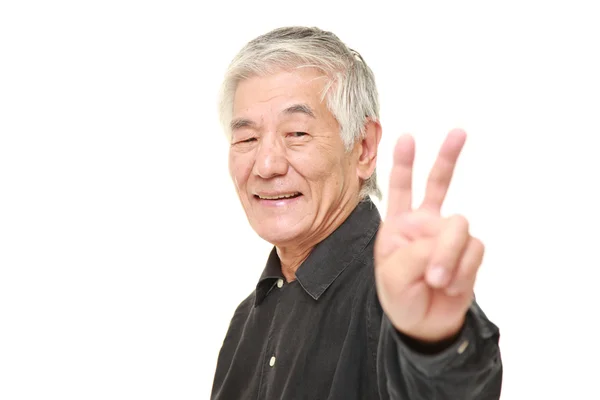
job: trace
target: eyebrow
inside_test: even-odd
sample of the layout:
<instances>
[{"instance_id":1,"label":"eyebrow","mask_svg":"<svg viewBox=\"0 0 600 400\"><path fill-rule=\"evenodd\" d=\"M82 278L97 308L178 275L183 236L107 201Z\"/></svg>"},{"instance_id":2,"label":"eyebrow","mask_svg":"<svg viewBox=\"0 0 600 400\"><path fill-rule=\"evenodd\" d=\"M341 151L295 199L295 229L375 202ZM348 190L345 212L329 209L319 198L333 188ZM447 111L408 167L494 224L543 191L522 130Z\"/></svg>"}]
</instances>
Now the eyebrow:
<instances>
[{"instance_id":1,"label":"eyebrow","mask_svg":"<svg viewBox=\"0 0 600 400\"><path fill-rule=\"evenodd\" d=\"M244 128L255 128L256 124L252 121L248 119L244 118L236 118L231 121L230 126L231 131L233 131Z\"/></svg>"},{"instance_id":2,"label":"eyebrow","mask_svg":"<svg viewBox=\"0 0 600 400\"><path fill-rule=\"evenodd\" d=\"M293 114L298 113L306 115L312 118L316 118L315 114L312 109L311 107L306 104L295 104L293 105L288 107L281 112L284 114Z\"/></svg>"},{"instance_id":3,"label":"eyebrow","mask_svg":"<svg viewBox=\"0 0 600 400\"><path fill-rule=\"evenodd\" d=\"M284 109L280 114L285 114L289 115L294 114L303 114L312 118L316 118L315 114L311 107L305 104L294 104ZM236 118L231 121L230 126L230 130L233 131L240 129L246 128L250 128L257 129L257 124L253 121L246 118Z\"/></svg>"}]
</instances>

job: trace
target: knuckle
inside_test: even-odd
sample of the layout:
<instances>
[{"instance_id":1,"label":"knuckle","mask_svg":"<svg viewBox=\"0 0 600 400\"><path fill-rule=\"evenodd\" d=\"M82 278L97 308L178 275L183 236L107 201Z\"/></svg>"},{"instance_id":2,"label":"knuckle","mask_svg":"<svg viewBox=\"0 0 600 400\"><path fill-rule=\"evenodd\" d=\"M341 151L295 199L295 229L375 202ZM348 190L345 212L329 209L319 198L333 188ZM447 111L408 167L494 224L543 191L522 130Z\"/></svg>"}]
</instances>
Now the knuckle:
<instances>
[{"instance_id":1,"label":"knuckle","mask_svg":"<svg viewBox=\"0 0 600 400\"><path fill-rule=\"evenodd\" d=\"M483 242L478 238L474 237L472 237L471 240L472 245L476 254L480 255L481 258L485 252L485 246Z\"/></svg>"},{"instance_id":2,"label":"knuckle","mask_svg":"<svg viewBox=\"0 0 600 400\"><path fill-rule=\"evenodd\" d=\"M469 227L469 222L465 216L458 214L451 216L452 225L456 228L456 229L461 231L462 232L468 232L470 225Z\"/></svg>"},{"instance_id":3,"label":"knuckle","mask_svg":"<svg viewBox=\"0 0 600 400\"><path fill-rule=\"evenodd\" d=\"M474 278L477 272L477 268L461 268L456 271L455 276L453 280L453 286L458 286L463 287L467 285L474 280Z\"/></svg>"}]
</instances>

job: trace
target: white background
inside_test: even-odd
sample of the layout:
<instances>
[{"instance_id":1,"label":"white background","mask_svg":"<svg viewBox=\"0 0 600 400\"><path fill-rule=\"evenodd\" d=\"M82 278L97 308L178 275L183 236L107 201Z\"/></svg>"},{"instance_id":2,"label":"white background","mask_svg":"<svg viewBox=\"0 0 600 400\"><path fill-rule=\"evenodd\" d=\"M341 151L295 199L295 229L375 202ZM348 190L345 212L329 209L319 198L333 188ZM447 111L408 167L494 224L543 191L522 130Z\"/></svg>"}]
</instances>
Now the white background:
<instances>
[{"instance_id":1,"label":"white background","mask_svg":"<svg viewBox=\"0 0 600 400\"><path fill-rule=\"evenodd\" d=\"M598 237L598 136L600 132L600 14L590 2L503 1L494 6L476 2L369 2L315 1L221 1L203 5L200 1L3 2L0 12L0 399L208 399L217 355L234 308L253 289L270 249L248 226L227 173L227 144L218 125L215 96L227 64L246 41L275 27L292 24L313 25L332 31L362 55L375 72L380 91L384 132L377 169L385 196L393 143L399 134L410 131L417 137L417 190L421 190L429 167L446 132L457 125L466 129L469 135L445 211L467 214L475 231L487 244L486 258L477 283L477 298L489 317L500 326L505 371L503 399L597 399L598 345Z\"/></svg>"}]
</instances>

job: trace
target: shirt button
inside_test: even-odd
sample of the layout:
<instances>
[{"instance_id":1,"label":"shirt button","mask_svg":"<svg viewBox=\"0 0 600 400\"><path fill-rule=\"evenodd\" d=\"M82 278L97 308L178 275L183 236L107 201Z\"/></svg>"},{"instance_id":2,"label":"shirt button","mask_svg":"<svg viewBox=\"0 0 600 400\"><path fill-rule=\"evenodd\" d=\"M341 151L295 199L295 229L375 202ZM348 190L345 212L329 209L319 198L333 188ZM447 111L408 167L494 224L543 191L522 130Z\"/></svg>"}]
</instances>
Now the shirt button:
<instances>
[{"instance_id":1,"label":"shirt button","mask_svg":"<svg viewBox=\"0 0 600 400\"><path fill-rule=\"evenodd\" d=\"M469 344L468 340L466 340L461 343L457 350L458 354L462 354L467 348Z\"/></svg>"},{"instance_id":2,"label":"shirt button","mask_svg":"<svg viewBox=\"0 0 600 400\"><path fill-rule=\"evenodd\" d=\"M281 288L282 287L284 282L283 283L283 278L282 280L281 278L277 280L277 284L278 288Z\"/></svg>"},{"instance_id":3,"label":"shirt button","mask_svg":"<svg viewBox=\"0 0 600 400\"><path fill-rule=\"evenodd\" d=\"M274 366L276 359L274 356L272 356L269 362L269 364L272 368Z\"/></svg>"}]
</instances>

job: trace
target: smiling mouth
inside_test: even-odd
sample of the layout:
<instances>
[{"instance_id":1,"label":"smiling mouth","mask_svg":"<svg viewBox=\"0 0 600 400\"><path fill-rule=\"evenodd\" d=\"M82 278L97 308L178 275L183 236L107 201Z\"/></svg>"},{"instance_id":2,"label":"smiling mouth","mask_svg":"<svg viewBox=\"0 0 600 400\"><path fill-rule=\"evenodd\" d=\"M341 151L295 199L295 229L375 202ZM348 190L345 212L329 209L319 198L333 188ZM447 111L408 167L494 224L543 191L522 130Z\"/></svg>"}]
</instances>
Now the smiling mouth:
<instances>
[{"instance_id":1,"label":"smiling mouth","mask_svg":"<svg viewBox=\"0 0 600 400\"><path fill-rule=\"evenodd\" d=\"M279 200L290 199L298 197L302 195L300 192L292 192L294 193L289 193L278 195L266 196L268 195L255 195L255 198L262 200Z\"/></svg>"}]
</instances>

